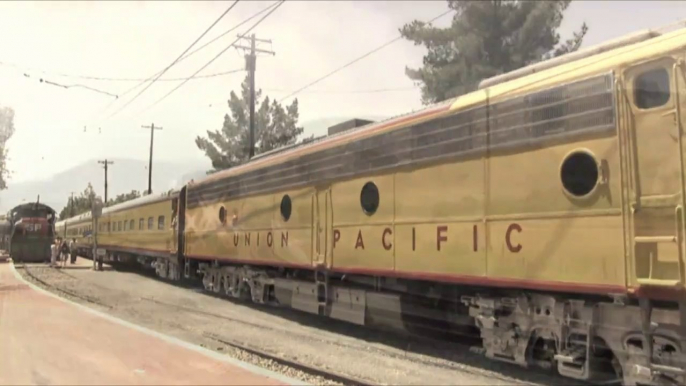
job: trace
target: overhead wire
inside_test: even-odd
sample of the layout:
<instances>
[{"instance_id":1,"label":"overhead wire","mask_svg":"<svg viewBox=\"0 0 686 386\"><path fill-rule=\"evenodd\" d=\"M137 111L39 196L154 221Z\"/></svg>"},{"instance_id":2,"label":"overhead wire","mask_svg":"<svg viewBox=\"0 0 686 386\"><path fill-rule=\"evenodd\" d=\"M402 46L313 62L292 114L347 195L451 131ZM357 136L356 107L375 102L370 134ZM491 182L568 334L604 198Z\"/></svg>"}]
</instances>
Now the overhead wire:
<instances>
[{"instance_id":1,"label":"overhead wire","mask_svg":"<svg viewBox=\"0 0 686 386\"><path fill-rule=\"evenodd\" d=\"M266 7L242 21L206 43L190 52L178 60L177 64L182 61L193 55L199 51L223 37L229 33L239 28L243 25L272 8L281 2L283 0L277 0L277 1ZM144 83L141 83L130 88L120 95L124 96L141 86ZM163 72L161 71L148 78L148 80Z\"/></svg>"},{"instance_id":2,"label":"overhead wire","mask_svg":"<svg viewBox=\"0 0 686 386\"><path fill-rule=\"evenodd\" d=\"M340 67L337 68L323 76L317 79L294 91L282 98L278 102L280 103L289 98L298 94L308 88L337 73L346 68L371 55L396 42L404 37L400 35L378 46L364 54L356 58ZM450 9L431 19L426 23L431 23L450 13L454 13L454 10Z\"/></svg>"},{"instance_id":3,"label":"overhead wire","mask_svg":"<svg viewBox=\"0 0 686 386\"><path fill-rule=\"evenodd\" d=\"M43 78L37 78L40 83L44 83L50 85L60 87L65 89L76 88L81 88L116 98L120 96L106 91L81 84L69 84L67 85L51 81L47 79ZM28 78L33 78L32 76L26 73L23 73L23 77Z\"/></svg>"},{"instance_id":4,"label":"overhead wire","mask_svg":"<svg viewBox=\"0 0 686 386\"><path fill-rule=\"evenodd\" d=\"M244 36L255 28L281 6L286 0L281 0L281 1L247 30L243 33L229 45L221 51L213 58L203 66L194 73L191 77L196 75L207 67L222 55L229 49L235 45ZM155 102L146 108L139 112L140 113L148 110L158 104L184 85L188 81L184 81L171 90L166 94Z\"/></svg>"},{"instance_id":5,"label":"overhead wire","mask_svg":"<svg viewBox=\"0 0 686 386\"><path fill-rule=\"evenodd\" d=\"M314 90L306 91L303 93L314 94L357 94L376 93L391 92L404 91L408 91L417 90L420 86L413 86L411 87L387 88L374 89L358 90ZM287 93L291 92L290 90L278 89L263 89L263 91L268 92Z\"/></svg>"},{"instance_id":6,"label":"overhead wire","mask_svg":"<svg viewBox=\"0 0 686 386\"><path fill-rule=\"evenodd\" d=\"M162 73L162 70L145 79L139 78L124 78L78 75L60 72L48 71L27 66L22 66L17 64L4 61L0 61L0 65L12 67L21 71L26 76L26 72L38 72L47 75L53 75L68 78L87 80L102 81L142 82L117 95L122 98L127 95L132 91L142 86L147 81ZM202 45L189 52L178 60L177 64L193 55L223 37L239 28L251 20L259 16L278 4L282 0L278 0L254 14ZM182 81L188 79L202 79L215 77L237 73L245 69L239 69L192 77L170 78L160 78L156 81ZM97 113L96 116L109 109L117 100L113 100ZM81 86L87 88L89 86Z\"/></svg>"},{"instance_id":7,"label":"overhead wire","mask_svg":"<svg viewBox=\"0 0 686 386\"><path fill-rule=\"evenodd\" d=\"M107 92L108 91L101 90L84 85L79 84L75 84L65 85L58 83L50 81L46 79L41 78L39 82L67 89L72 88L82 88L95 92L114 97L116 100L118 97L118 95Z\"/></svg>"},{"instance_id":8,"label":"overhead wire","mask_svg":"<svg viewBox=\"0 0 686 386\"><path fill-rule=\"evenodd\" d=\"M167 71L172 67L191 49L222 19L237 5L240 0L236 0L201 34L188 48L187 48L169 65L165 69L158 73L150 83L143 89L139 92L131 99L126 103L110 115L108 118L110 118L117 114L129 105L139 97L143 93L148 89Z\"/></svg>"},{"instance_id":9,"label":"overhead wire","mask_svg":"<svg viewBox=\"0 0 686 386\"><path fill-rule=\"evenodd\" d=\"M188 79L197 79L217 77L245 70L243 69L238 69L236 70L226 71L203 75L199 75L194 77L160 78L156 81L182 81ZM87 79L105 81L135 82L143 82L152 78L114 78L98 77L76 76L65 76L66 78L83 79ZM28 67L24 67L0 61L0 65L8 65L22 71L24 77L32 77L29 73L34 71L48 75L52 73L48 72ZM58 73L53 73L58 76L63 76Z\"/></svg>"},{"instance_id":10,"label":"overhead wire","mask_svg":"<svg viewBox=\"0 0 686 386\"><path fill-rule=\"evenodd\" d=\"M283 0L278 0L247 18L201 46L191 51L180 59L177 64L198 52L221 38L231 32L237 29L251 20L268 11L281 2ZM93 116L99 116L109 109L117 101L111 101ZM144 81L128 89L119 95L123 97L127 95L144 84ZM149 77L148 80L163 72L161 71Z\"/></svg>"}]
</instances>

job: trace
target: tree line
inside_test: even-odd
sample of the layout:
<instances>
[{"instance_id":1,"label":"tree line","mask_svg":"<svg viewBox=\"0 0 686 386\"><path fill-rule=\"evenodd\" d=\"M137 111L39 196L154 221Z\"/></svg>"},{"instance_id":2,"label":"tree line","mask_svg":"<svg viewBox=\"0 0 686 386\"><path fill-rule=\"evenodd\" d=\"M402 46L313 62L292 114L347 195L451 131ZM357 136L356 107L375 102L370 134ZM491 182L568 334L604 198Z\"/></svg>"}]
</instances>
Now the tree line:
<instances>
[{"instance_id":1,"label":"tree line","mask_svg":"<svg viewBox=\"0 0 686 386\"><path fill-rule=\"evenodd\" d=\"M88 183L87 187L78 195L68 198L67 203L59 213L59 218L64 219L79 215L87 212L91 210L93 203L102 203L103 201L101 197L95 193L91 183ZM105 203L104 207L108 207L131 200L136 198L141 197L141 191L133 190L128 193L119 194L114 199L110 199Z\"/></svg>"},{"instance_id":2,"label":"tree line","mask_svg":"<svg viewBox=\"0 0 686 386\"><path fill-rule=\"evenodd\" d=\"M575 51L580 47L588 30L585 22L567 39L562 42L558 30L571 0L539 1L498 0L476 1L449 0L446 5L454 11L449 27L441 28L416 19L398 29L404 39L427 48L421 68L405 68L406 76L420 86L422 103L426 105L443 101L475 90L482 80L560 55ZM232 90L227 101L228 110L219 129L207 130L207 136L196 136L195 145L211 160L212 168L208 174L240 165L248 161L250 148L249 137L249 78L245 77L237 94ZM285 106L256 90L255 99L255 155L281 147L297 143L304 130L299 124L299 107L297 98ZM90 199L97 199L90 183L83 193L62 209L60 216L72 213L82 213L90 210ZM140 192L132 191L107 202L107 206L140 197ZM5 188L4 159L4 145L0 151L0 189ZM0 136L3 131L2 115L0 115Z\"/></svg>"}]
</instances>

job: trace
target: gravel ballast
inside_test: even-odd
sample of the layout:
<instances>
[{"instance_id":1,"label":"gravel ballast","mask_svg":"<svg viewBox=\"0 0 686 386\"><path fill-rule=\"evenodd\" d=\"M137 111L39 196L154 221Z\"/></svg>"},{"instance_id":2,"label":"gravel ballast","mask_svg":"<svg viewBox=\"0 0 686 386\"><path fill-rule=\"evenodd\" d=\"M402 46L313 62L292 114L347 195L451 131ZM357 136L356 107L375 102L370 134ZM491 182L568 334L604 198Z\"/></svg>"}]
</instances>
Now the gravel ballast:
<instances>
[{"instance_id":1,"label":"gravel ballast","mask_svg":"<svg viewBox=\"0 0 686 386\"><path fill-rule=\"evenodd\" d=\"M26 279L61 296L120 318L297 379L313 384L338 384L331 380L296 369L223 343L232 342L282 358L322 370L327 370L372 384L468 385L560 384L564 378L492 361L471 352L468 347L444 342L422 340L370 329L282 308L244 304L206 294L199 290L180 287L138 273L109 270L95 271L88 269L55 269L42 265L28 265L30 276L23 268L17 267L18 272Z\"/></svg>"}]
</instances>

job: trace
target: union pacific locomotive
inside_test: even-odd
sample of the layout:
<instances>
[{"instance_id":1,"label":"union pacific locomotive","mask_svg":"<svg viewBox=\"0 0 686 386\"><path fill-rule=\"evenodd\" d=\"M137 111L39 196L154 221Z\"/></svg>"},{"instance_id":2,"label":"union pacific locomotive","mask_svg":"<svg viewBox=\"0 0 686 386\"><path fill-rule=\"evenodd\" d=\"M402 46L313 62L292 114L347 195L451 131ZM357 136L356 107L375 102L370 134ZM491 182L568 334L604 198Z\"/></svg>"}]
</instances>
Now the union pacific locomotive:
<instances>
[{"instance_id":1,"label":"union pacific locomotive","mask_svg":"<svg viewBox=\"0 0 686 386\"><path fill-rule=\"evenodd\" d=\"M3 244L8 246L10 257L16 262L42 262L50 260L50 247L54 240L55 232L54 226L56 215L54 210L50 207L37 201L33 203L28 203L16 206L9 213L7 219L1 225L4 231L0 236L3 238Z\"/></svg>"},{"instance_id":2,"label":"union pacific locomotive","mask_svg":"<svg viewBox=\"0 0 686 386\"><path fill-rule=\"evenodd\" d=\"M260 154L248 163L188 184L179 191L145 197L105 209L94 222L89 213L57 224L58 231L82 235L89 229L97 230L98 244L112 261L135 260L154 266L159 276L175 281L199 275L206 289L261 303L273 303L362 325L379 324L411 329L429 320L457 330L466 326L479 330L487 357L526 366L553 367L563 376L596 382L618 380L630 385L686 384L686 269L684 263L686 185L684 127L686 116L686 28L668 32L645 31L485 80L476 91L411 114L355 128L311 142ZM78 244L88 249L93 240L83 236Z\"/></svg>"}]
</instances>

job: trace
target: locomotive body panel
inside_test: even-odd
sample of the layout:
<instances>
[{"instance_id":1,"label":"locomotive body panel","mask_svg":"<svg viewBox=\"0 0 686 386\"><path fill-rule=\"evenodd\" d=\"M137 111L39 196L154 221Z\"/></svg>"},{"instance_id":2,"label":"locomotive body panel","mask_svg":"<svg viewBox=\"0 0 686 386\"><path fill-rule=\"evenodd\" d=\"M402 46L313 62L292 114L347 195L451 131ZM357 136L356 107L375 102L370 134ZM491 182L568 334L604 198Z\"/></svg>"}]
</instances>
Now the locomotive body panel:
<instances>
[{"instance_id":1,"label":"locomotive body panel","mask_svg":"<svg viewBox=\"0 0 686 386\"><path fill-rule=\"evenodd\" d=\"M311 256L312 234L312 188L279 192L279 194L268 194L217 202L187 210L185 231L187 256L205 260L222 260L246 263L296 266L310 268L312 264ZM284 194L289 196L291 212L287 222L279 211Z\"/></svg>"}]
</instances>

